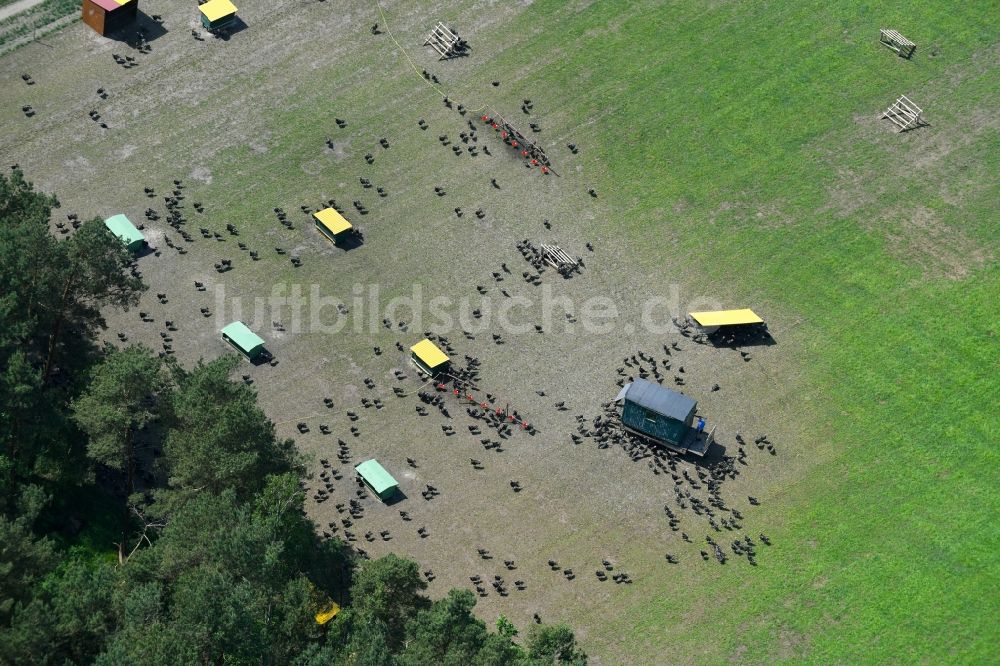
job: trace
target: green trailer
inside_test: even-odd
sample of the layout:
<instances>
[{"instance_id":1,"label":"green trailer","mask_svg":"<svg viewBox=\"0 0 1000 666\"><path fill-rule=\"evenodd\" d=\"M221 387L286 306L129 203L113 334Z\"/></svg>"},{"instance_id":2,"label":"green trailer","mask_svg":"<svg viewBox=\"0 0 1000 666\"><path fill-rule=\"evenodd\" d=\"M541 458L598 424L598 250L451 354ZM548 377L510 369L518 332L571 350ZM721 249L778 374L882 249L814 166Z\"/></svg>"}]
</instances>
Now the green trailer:
<instances>
[{"instance_id":1,"label":"green trailer","mask_svg":"<svg viewBox=\"0 0 1000 666\"><path fill-rule=\"evenodd\" d=\"M128 250L134 253L140 252L146 245L146 241L140 230L133 225L126 215L122 214L118 214L109 218L104 221L105 226L125 245Z\"/></svg>"},{"instance_id":2,"label":"green trailer","mask_svg":"<svg viewBox=\"0 0 1000 666\"><path fill-rule=\"evenodd\" d=\"M622 388L615 401L622 405L621 422L626 431L652 440L680 453L691 453L703 457L714 441L714 427L710 433L704 430L704 420L699 419L697 427L694 423L697 401L685 395L642 379L637 379Z\"/></svg>"},{"instance_id":3,"label":"green trailer","mask_svg":"<svg viewBox=\"0 0 1000 666\"><path fill-rule=\"evenodd\" d=\"M357 474L368 488L383 502L385 502L393 497L396 493L398 489L398 483L391 474L387 471L375 460L371 459L358 464L355 468Z\"/></svg>"},{"instance_id":4,"label":"green trailer","mask_svg":"<svg viewBox=\"0 0 1000 666\"><path fill-rule=\"evenodd\" d=\"M264 346L264 340L255 334L243 322L235 321L221 329L222 338L241 354L253 363L266 357L268 353Z\"/></svg>"}]
</instances>

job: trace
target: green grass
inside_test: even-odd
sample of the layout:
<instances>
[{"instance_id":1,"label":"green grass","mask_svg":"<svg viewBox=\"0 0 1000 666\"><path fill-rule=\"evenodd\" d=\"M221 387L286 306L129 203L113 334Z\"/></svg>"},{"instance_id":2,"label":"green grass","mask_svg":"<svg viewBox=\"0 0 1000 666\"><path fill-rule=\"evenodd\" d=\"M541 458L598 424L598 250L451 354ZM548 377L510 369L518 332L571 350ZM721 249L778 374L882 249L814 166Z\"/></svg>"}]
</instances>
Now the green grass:
<instances>
[{"instance_id":1,"label":"green grass","mask_svg":"<svg viewBox=\"0 0 1000 666\"><path fill-rule=\"evenodd\" d=\"M19 38L29 34L35 31L43 34L52 23L75 12L79 12L80 4L79 0L45 0L41 3L27 10L18 13L0 22L0 48ZM11 2L0 0L0 7Z\"/></svg>"},{"instance_id":2,"label":"green grass","mask_svg":"<svg viewBox=\"0 0 1000 666\"><path fill-rule=\"evenodd\" d=\"M650 286L678 281L731 303L752 305L772 322L785 366L773 370L784 384L761 392L761 422L802 434L797 441L780 441L777 463L794 470L757 494L770 498L755 517L776 542L757 567L675 568L648 584L615 590L614 603L573 604L570 622L587 634L583 644L607 663L771 661L826 663L985 663L1000 649L995 621L998 585L998 420L993 407L1000 392L995 304L999 303L1000 125L994 118L1000 103L1000 13L995 2L895 4L882 2L720 3L537 0L510 22L475 34L473 57L434 67L453 96L515 110L522 95L534 96L546 140L581 144L578 160L554 150L569 166L584 166L583 177L531 183L532 211L488 199L497 247L528 227L521 219L550 214L567 236L622 238L620 252ZM343 44L313 44L315 70L296 53L249 75L219 74L211 50L183 62L215 92L202 108L169 103L143 119L141 128L123 121L111 143L81 142L61 158L86 157L105 188L84 198L145 207L138 188L185 176L194 163L210 166L214 181L191 194L211 203L211 226L235 219L248 236L275 229L268 210L327 198L371 200L356 185L360 156L387 127L393 136L392 161L377 159L372 178L392 192L363 223L372 239L367 249L293 269L286 262L267 264L269 280L325 281L346 300L351 282L377 281L390 290L404 290L414 274L446 275L440 289L469 290L450 276L482 274L483 257L461 251L463 228L446 216L451 205L484 200L482 163L441 158L412 127L417 115L454 136L456 121L387 44L368 39L369 5L355 4L358 37L345 30ZM230 100L255 103L276 98L237 128L267 145L267 153L254 153L245 140L203 159L198 144L229 130ZM902 93L924 106L931 127L896 135L875 116ZM304 335L295 346L315 345L324 355L365 358L372 341L348 335L334 345ZM913 61L903 61L876 42L879 27L895 27L919 45ZM571 188L594 185L609 213L601 226L588 221ZM110 145L143 144L150 135L160 142L138 163L108 157ZM354 140L342 164L319 151L327 134ZM586 552L596 535L582 532L538 547ZM468 3L434 7L434 16L462 28ZM244 264L228 285L249 294L261 275ZM427 262L428 237L433 235L453 266ZM300 244L302 221L294 232L279 230L272 244ZM428 192L444 182L451 198L442 205ZM250 29L224 46L233 50L258 33ZM398 9L388 21L395 28L414 18ZM333 117L348 117L350 130L335 134ZM184 49L163 38L153 54ZM408 44L418 41L417 29L400 37ZM629 541L628 524L614 537Z\"/></svg>"},{"instance_id":3,"label":"green grass","mask_svg":"<svg viewBox=\"0 0 1000 666\"><path fill-rule=\"evenodd\" d=\"M1000 191L992 174L1000 173L1000 136L997 125L971 127L966 118L1000 104L996 50L1000 16L988 3L936 3L902 11L884 5L855 3L719 4L709 10L696 3L594 3L578 13L555 1L535 3L510 32L530 36L469 78L487 80L494 71L527 71L517 83L562 102L549 116L581 119L615 109L593 126L605 168L598 189L615 202L629 202L615 221L632 240L637 264L656 270L664 248L646 241L669 229L680 237L670 263L698 276L705 289L772 306L772 313L803 321L784 341L802 346L806 381L792 413L815 438L788 445L815 452L817 464L804 478L778 491L782 503L767 516L783 527L773 535L783 546L733 592L731 576L704 580L697 596L636 597L634 605L591 620L605 624L601 637L624 636L620 648L645 661L662 648L708 663L736 653L751 661L806 660L816 663L984 661L1000 644L992 618L999 609L996 598L982 592L1000 584L997 529L988 518L999 511L996 444L1000 430L988 404L999 391L994 307L1000 298L1000 274L995 267ZM933 126L919 133L895 136L873 118L902 92L923 103ZM284 115L291 126L269 159L291 160L314 132L315 108L306 102ZM877 44L877 28L893 25L920 45L913 62L905 62ZM898 224L920 206L932 211L944 234L926 239ZM255 192L257 202L284 196L296 187L290 174ZM969 249L982 249L987 261L973 261L958 279L946 275ZM343 109L365 104L366 89L348 88L337 102ZM929 165L908 170L905 161L921 159L924 150L944 153ZM942 263L919 245L925 240L946 254ZM682 622L686 609L708 615L704 622ZM951 146L921 145L933 133ZM889 241L888 232L903 236L902 247ZM388 89L401 87L394 71Z\"/></svg>"},{"instance_id":4,"label":"green grass","mask_svg":"<svg viewBox=\"0 0 1000 666\"><path fill-rule=\"evenodd\" d=\"M541 55L561 33L579 55L538 70L539 85L571 87L582 69L592 73L575 104L591 109L612 103L620 110L601 132L608 175L604 188L635 204L621 215L635 236L650 236L661 223L652 212L683 202L685 212L669 222L682 228L682 256L710 256L698 266L708 284L725 285L751 302L768 301L804 320L794 336L805 341L809 392L802 419L830 437L831 458L784 492L785 527L778 538L790 545L732 594L729 579L698 596L717 599L706 622L671 631L668 620L683 614L685 599L663 599L609 619L610 628L643 640L667 623L661 647L697 656L709 643L708 662L730 653L754 661L803 658L817 663L987 661L1000 644L995 622L999 599L985 592L1000 585L994 517L1000 509L996 446L1000 432L993 404L999 392L995 306L1000 299L1000 272L993 261L970 263L969 274L958 281L920 270L919 259L890 251L881 228L887 210L910 211L921 205L933 210L948 234L930 239L954 253L980 247L995 259L999 208L1000 136L996 122L986 129L967 127L966 115L1000 102L995 38L1000 16L992 2L912 7L903 15L868 3L789 3L754 7L729 2L708 11L690 4L635 10L611 38L583 37L587 29L617 21L620 3L595 4L578 16L567 16L557 3L543 3L524 18L548 28L522 60ZM923 101L934 128L956 144L938 163L910 171L897 160L919 158L911 139L859 130L854 115L871 117L901 92ZM877 27L895 25L920 45L914 62L903 62L876 44ZM866 177L851 184L861 205L845 215L829 209L831 188L842 187L839 174L854 169ZM770 228L739 212L712 222L721 201L740 201L747 210L779 210L784 221ZM960 201L943 202L942 191L956 172L972 175ZM949 249L952 233L966 240Z\"/></svg>"}]
</instances>

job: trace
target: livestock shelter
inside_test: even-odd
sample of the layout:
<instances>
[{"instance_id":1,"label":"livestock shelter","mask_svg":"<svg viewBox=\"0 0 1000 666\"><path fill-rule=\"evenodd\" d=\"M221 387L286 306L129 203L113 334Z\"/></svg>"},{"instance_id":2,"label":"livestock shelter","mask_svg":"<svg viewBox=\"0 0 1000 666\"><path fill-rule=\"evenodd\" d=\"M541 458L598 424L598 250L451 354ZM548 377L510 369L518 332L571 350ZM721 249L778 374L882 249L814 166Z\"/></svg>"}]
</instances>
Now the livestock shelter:
<instances>
[{"instance_id":1,"label":"livestock shelter","mask_svg":"<svg viewBox=\"0 0 1000 666\"><path fill-rule=\"evenodd\" d=\"M222 338L253 363L267 354L264 340L251 331L246 325L239 321L235 321L221 329Z\"/></svg>"},{"instance_id":2,"label":"livestock shelter","mask_svg":"<svg viewBox=\"0 0 1000 666\"><path fill-rule=\"evenodd\" d=\"M105 36L135 21L137 17L138 5L138 0L82 0L81 17L83 21L100 35Z\"/></svg>"},{"instance_id":3,"label":"livestock shelter","mask_svg":"<svg viewBox=\"0 0 1000 666\"><path fill-rule=\"evenodd\" d=\"M225 26L235 20L236 16L237 8L230 0L209 0L203 4L199 5L202 25L209 30L216 30Z\"/></svg>"},{"instance_id":4,"label":"livestock shelter","mask_svg":"<svg viewBox=\"0 0 1000 666\"><path fill-rule=\"evenodd\" d=\"M334 208L328 207L313 214L317 230L336 245L342 242L354 232L352 224L348 221Z\"/></svg>"},{"instance_id":5,"label":"livestock shelter","mask_svg":"<svg viewBox=\"0 0 1000 666\"><path fill-rule=\"evenodd\" d=\"M355 471L365 484L380 500L384 502L392 497L398 489L398 483L390 473L386 470L374 459L370 459L355 466Z\"/></svg>"},{"instance_id":6,"label":"livestock shelter","mask_svg":"<svg viewBox=\"0 0 1000 666\"><path fill-rule=\"evenodd\" d=\"M679 447L683 446L691 428L697 403L694 399L672 390L641 379L637 379L624 386L615 400L623 402L621 421L626 428L665 443Z\"/></svg>"},{"instance_id":7,"label":"livestock shelter","mask_svg":"<svg viewBox=\"0 0 1000 666\"><path fill-rule=\"evenodd\" d=\"M411 354L411 359L416 366L426 374L432 377L446 370L448 367L450 360L448 356L430 340L425 338L410 348Z\"/></svg>"},{"instance_id":8,"label":"livestock shelter","mask_svg":"<svg viewBox=\"0 0 1000 666\"><path fill-rule=\"evenodd\" d=\"M699 326L703 328L719 327L724 326L736 326L759 325L765 321L750 309L736 309L734 310L706 311L689 313L689 317Z\"/></svg>"},{"instance_id":9,"label":"livestock shelter","mask_svg":"<svg viewBox=\"0 0 1000 666\"><path fill-rule=\"evenodd\" d=\"M689 319L709 341L716 345L723 344L731 345L742 344L766 344L773 341L763 319L750 309L693 312L688 314Z\"/></svg>"},{"instance_id":10,"label":"livestock shelter","mask_svg":"<svg viewBox=\"0 0 1000 666\"><path fill-rule=\"evenodd\" d=\"M119 238L129 251L134 252L139 252L147 245L143 235L124 214L117 214L105 220L104 224L115 236Z\"/></svg>"}]
</instances>

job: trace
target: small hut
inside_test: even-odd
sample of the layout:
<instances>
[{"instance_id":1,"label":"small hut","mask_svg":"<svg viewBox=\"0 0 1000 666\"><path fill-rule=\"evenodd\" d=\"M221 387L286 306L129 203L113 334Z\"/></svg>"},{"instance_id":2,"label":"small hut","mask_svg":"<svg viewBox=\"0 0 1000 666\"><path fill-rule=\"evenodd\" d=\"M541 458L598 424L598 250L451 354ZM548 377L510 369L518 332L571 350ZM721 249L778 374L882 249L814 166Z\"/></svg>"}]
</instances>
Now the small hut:
<instances>
[{"instance_id":1,"label":"small hut","mask_svg":"<svg viewBox=\"0 0 1000 666\"><path fill-rule=\"evenodd\" d=\"M448 356L430 340L425 338L410 348L412 362L422 371L427 375L432 377L444 371L448 368L450 360Z\"/></svg>"},{"instance_id":2,"label":"small hut","mask_svg":"<svg viewBox=\"0 0 1000 666\"><path fill-rule=\"evenodd\" d=\"M637 379L623 388L619 395L623 402L621 421L626 427L659 440L676 444L682 443L692 422L697 402L685 395L641 379Z\"/></svg>"},{"instance_id":3,"label":"small hut","mask_svg":"<svg viewBox=\"0 0 1000 666\"><path fill-rule=\"evenodd\" d=\"M628 431L651 439L681 453L690 452L702 457L712 444L714 432L704 433L705 421L699 418L697 426L693 425L697 403L694 399L672 390L641 379L637 379L624 386L615 400L622 403L621 424Z\"/></svg>"},{"instance_id":4,"label":"small hut","mask_svg":"<svg viewBox=\"0 0 1000 666\"><path fill-rule=\"evenodd\" d=\"M364 483L380 500L384 502L392 497L398 489L398 482L375 459L371 459L358 464L355 468L356 472Z\"/></svg>"},{"instance_id":5,"label":"small hut","mask_svg":"<svg viewBox=\"0 0 1000 666\"><path fill-rule=\"evenodd\" d=\"M246 325L239 321L234 321L221 330L222 339L253 363L265 356L266 352L264 340L251 331Z\"/></svg>"},{"instance_id":6,"label":"small hut","mask_svg":"<svg viewBox=\"0 0 1000 666\"><path fill-rule=\"evenodd\" d=\"M237 7L229 0L209 0L203 4L199 5L202 25L207 29L213 31L224 27L236 19Z\"/></svg>"},{"instance_id":7,"label":"small hut","mask_svg":"<svg viewBox=\"0 0 1000 666\"><path fill-rule=\"evenodd\" d=\"M341 243L354 233L354 229L351 223L346 220L338 211L331 207L328 207L313 214L316 228L329 240L336 245Z\"/></svg>"},{"instance_id":8,"label":"small hut","mask_svg":"<svg viewBox=\"0 0 1000 666\"><path fill-rule=\"evenodd\" d=\"M131 222L125 214L117 214L105 220L104 224L115 236L119 238L129 251L134 252L139 252L145 247L146 243L144 236Z\"/></svg>"},{"instance_id":9,"label":"small hut","mask_svg":"<svg viewBox=\"0 0 1000 666\"><path fill-rule=\"evenodd\" d=\"M100 35L105 36L136 21L138 6L138 0L83 0L82 4L81 15L83 21Z\"/></svg>"}]
</instances>

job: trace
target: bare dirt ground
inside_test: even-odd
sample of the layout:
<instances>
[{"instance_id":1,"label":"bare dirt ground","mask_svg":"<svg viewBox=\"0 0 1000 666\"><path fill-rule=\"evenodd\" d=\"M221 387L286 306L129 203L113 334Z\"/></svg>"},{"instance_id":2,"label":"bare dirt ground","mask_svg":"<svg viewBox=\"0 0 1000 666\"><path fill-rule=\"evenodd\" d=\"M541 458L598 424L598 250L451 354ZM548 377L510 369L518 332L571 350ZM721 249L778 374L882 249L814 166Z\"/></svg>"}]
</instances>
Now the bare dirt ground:
<instances>
[{"instance_id":1,"label":"bare dirt ground","mask_svg":"<svg viewBox=\"0 0 1000 666\"><path fill-rule=\"evenodd\" d=\"M74 211L83 218L126 212L159 251L137 261L150 289L137 311L109 314L108 340L118 344L117 333L160 350L166 319L175 323L171 346L184 365L227 352L217 330L231 319L237 296L249 321L254 298L268 299L275 284L313 286L350 309L348 324L335 335L309 329L307 308L301 330L293 330L290 311L258 310L258 330L279 362L275 367L242 365L281 434L294 438L319 475L323 457L342 473L328 501L309 507L322 531L346 517L334 508L355 495L352 465L374 456L399 479L405 499L389 507L365 498L364 516L349 528L370 557L396 551L434 572L431 594L502 574L511 593L504 598L490 590L477 607L487 622L504 612L523 629L537 612L545 621L569 621L598 662L616 663L622 637L603 634L601 617L618 607L683 593L720 568L699 556L707 534L722 543L771 528L746 501L751 494L767 505L770 494L808 465L795 443L800 434L784 412L796 389L795 369L782 360L782 318L770 318L779 346L752 348L749 363L735 350L695 345L670 328L653 332L640 326L646 299L678 292L680 311L706 297L728 306L725 286L700 286L682 262L671 265L669 227L661 237L628 236L616 216L620 203L586 194L604 179L599 156L606 147L589 143L586 128L612 109L573 109L572 99L546 99L546 92L517 82L529 74L490 64L517 43L494 36L523 9L512 3L482 11L482 3L388 4L391 26L418 64L438 74L454 100L488 101L526 123L516 110L523 97L533 97L542 140L562 176L546 178L522 166L488 129L478 131L493 156L456 156L437 139L446 134L454 145L475 115L447 109L384 36L369 35L375 7L368 3L243 2L239 11L248 27L225 41L200 35L192 8L151 0L142 11L163 16L165 31L146 56L79 24L0 59L0 153L63 203L54 220ZM748 436L747 465L723 486L726 503L745 514L742 532L712 530L706 518L679 507L674 487L704 498L705 490L651 471L649 458L634 464L618 446L600 450L591 438L574 445L578 414L591 420L618 391L616 368L640 349L662 360L673 341L668 386L683 365L684 390L695 398L730 456L735 455L737 430ZM385 314L356 303L354 285L377 285L385 297L407 294L418 284L425 302L438 295L497 307L522 294L535 302L512 313L529 331L513 335L494 325L467 340L458 326L444 330L460 363L466 354L481 360L477 394L518 410L539 433L514 432L499 452L484 450L463 407L447 396L450 418L416 413L421 382L396 342L408 349L430 325L401 310L391 331L380 323ZM539 288L526 283L516 241L557 242L586 263L582 273L567 281L547 270ZM591 296L608 297L618 310L609 332L588 332L556 310L541 334L532 325L544 321L538 300L542 288L579 306ZM365 234L365 245L348 252L334 249L316 234L299 205L315 207L333 197ZM460 16L474 55L441 65L418 45L434 18ZM187 243L165 221L174 178L180 181ZM631 585L596 580L604 558L632 578ZM777 445L776 457L751 445L753 436L767 432ZM389 192L383 200L358 183L362 175ZM549 558L577 573L574 581L549 569ZM680 516L680 531L670 531L664 504ZM338 439L350 446L350 464L337 461ZM272 208L284 208L294 228L280 227ZM111 54L134 56L139 65L124 69ZM212 265L226 257L235 269L219 275ZM677 468L695 476L700 464L683 460ZM261 254L258 262L236 247L240 241ZM371 213L361 216L349 204L362 199ZM420 496L428 483L441 493L429 501ZM361 398L382 400L383 409L362 407ZM33 104L37 117L24 118L20 105ZM38 85L23 86L20 73L30 72ZM660 324L670 316L662 304L654 310ZM146 222L145 209L154 208L160 219ZM580 145L578 156L564 148L568 140ZM109 130L87 117L95 109ZM331 304L322 319L331 322L337 310ZM221 239L202 238L201 226ZM766 566L766 546L756 546Z\"/></svg>"}]
</instances>

